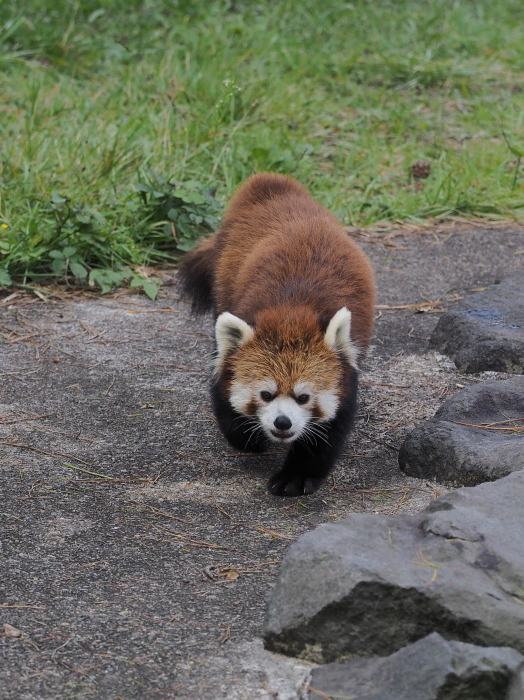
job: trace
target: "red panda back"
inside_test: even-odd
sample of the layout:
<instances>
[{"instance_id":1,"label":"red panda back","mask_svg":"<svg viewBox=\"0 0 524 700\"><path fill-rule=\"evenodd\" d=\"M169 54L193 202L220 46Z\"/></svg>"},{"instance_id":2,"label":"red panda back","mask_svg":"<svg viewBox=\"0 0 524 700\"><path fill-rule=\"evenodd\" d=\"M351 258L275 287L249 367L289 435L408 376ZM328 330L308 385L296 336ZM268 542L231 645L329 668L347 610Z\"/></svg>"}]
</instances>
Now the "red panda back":
<instances>
[{"instance_id":1,"label":"red panda back","mask_svg":"<svg viewBox=\"0 0 524 700\"><path fill-rule=\"evenodd\" d=\"M284 199L295 196L310 200L311 198L306 188L291 177L272 173L260 173L250 176L235 193L232 198L225 213L224 222L228 219L233 219L238 215L246 212L248 208L271 200Z\"/></svg>"},{"instance_id":2,"label":"red panda back","mask_svg":"<svg viewBox=\"0 0 524 700\"><path fill-rule=\"evenodd\" d=\"M214 296L217 315L226 310L251 322L264 310L281 306L308 306L319 318L328 320L342 307L346 306L352 313L351 337L364 353L369 343L374 317L374 288L372 271L365 255L350 239L332 214L311 198L306 189L289 177L264 173L251 177L236 193L227 209L215 242L217 254L215 273Z\"/></svg>"}]
</instances>

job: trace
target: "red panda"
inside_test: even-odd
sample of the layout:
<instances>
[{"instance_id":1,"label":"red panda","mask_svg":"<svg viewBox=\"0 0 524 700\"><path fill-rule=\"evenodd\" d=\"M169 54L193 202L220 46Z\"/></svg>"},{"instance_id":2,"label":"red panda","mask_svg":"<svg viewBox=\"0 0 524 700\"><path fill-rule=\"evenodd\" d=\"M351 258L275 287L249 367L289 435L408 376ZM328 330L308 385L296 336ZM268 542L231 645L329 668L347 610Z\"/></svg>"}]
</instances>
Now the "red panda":
<instances>
[{"instance_id":1,"label":"red panda","mask_svg":"<svg viewBox=\"0 0 524 700\"><path fill-rule=\"evenodd\" d=\"M289 448L282 468L269 479L268 488L273 495L294 496L314 493L329 474L341 452L356 411L357 377L358 365L367 350L373 326L375 297L373 275L368 259L344 231L335 217L311 197L305 188L292 178L263 172L252 176L237 190L225 212L220 229L183 259L180 270L183 293L192 299L194 312L215 311L216 356L211 392L214 414L224 435L234 448L247 452L265 451L270 443Z\"/></svg>"}]
</instances>

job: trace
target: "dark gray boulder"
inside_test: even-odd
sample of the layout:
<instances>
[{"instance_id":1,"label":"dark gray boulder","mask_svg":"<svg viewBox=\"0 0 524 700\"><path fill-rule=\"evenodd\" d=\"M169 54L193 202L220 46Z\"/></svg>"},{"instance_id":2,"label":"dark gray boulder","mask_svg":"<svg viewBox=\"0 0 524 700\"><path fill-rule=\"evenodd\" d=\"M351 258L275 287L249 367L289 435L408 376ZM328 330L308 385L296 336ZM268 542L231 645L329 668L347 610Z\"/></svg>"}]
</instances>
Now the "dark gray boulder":
<instances>
[{"instance_id":1,"label":"dark gray boulder","mask_svg":"<svg viewBox=\"0 0 524 700\"><path fill-rule=\"evenodd\" d=\"M288 550L269 603L264 633L265 644L269 649L320 663L345 660L356 656L387 655L435 631L449 639L484 646L509 646L524 654L524 475L521 471L492 483L456 490L437 499L424 511L414 516L377 516L358 514L334 524L323 525L297 540Z\"/></svg>"},{"instance_id":2,"label":"dark gray boulder","mask_svg":"<svg viewBox=\"0 0 524 700\"><path fill-rule=\"evenodd\" d=\"M524 663L515 676L512 683L506 700L524 700Z\"/></svg>"},{"instance_id":3,"label":"dark gray boulder","mask_svg":"<svg viewBox=\"0 0 524 700\"><path fill-rule=\"evenodd\" d=\"M505 276L499 284L494 285L483 291L472 294L442 315L429 341L430 348L436 349L452 358L459 370L470 373L491 370L519 374L524 374L524 270L516 270Z\"/></svg>"},{"instance_id":4,"label":"dark gray boulder","mask_svg":"<svg viewBox=\"0 0 524 700\"><path fill-rule=\"evenodd\" d=\"M306 700L317 700L321 692L326 697L360 700L503 700L508 697L509 688L517 678L520 665L524 662L524 657L512 648L484 647L446 640L437 633L433 633L387 657L358 658L343 664L329 664L313 669Z\"/></svg>"},{"instance_id":5,"label":"dark gray boulder","mask_svg":"<svg viewBox=\"0 0 524 700\"><path fill-rule=\"evenodd\" d=\"M524 376L501 381L485 382L469 387L445 402L432 419L420 424L406 439L399 450L399 466L406 474L420 478L428 478L469 486L498 479L510 473L524 468ZM513 427L523 431L506 432L503 427ZM473 427L487 424L490 428ZM508 422L513 418L521 421Z\"/></svg>"}]
</instances>

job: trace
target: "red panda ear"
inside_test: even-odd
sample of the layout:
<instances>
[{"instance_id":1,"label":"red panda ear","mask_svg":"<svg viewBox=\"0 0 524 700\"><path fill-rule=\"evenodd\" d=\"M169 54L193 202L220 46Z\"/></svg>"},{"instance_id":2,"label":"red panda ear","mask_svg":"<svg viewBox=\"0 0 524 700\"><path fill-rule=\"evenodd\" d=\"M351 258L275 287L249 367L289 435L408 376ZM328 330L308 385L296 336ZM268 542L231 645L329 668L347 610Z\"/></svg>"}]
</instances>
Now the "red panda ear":
<instances>
[{"instance_id":1,"label":"red panda ear","mask_svg":"<svg viewBox=\"0 0 524 700\"><path fill-rule=\"evenodd\" d=\"M330 321L324 335L324 340L327 346L335 352L342 355L347 359L351 366L357 369L358 348L351 340L350 334L351 322L351 313L346 307L342 307L333 317Z\"/></svg>"},{"instance_id":2,"label":"red panda ear","mask_svg":"<svg viewBox=\"0 0 524 700\"><path fill-rule=\"evenodd\" d=\"M215 327L215 333L217 348L216 369L219 369L225 357L236 350L254 336L254 329L243 320L228 312L225 312L218 316Z\"/></svg>"}]
</instances>

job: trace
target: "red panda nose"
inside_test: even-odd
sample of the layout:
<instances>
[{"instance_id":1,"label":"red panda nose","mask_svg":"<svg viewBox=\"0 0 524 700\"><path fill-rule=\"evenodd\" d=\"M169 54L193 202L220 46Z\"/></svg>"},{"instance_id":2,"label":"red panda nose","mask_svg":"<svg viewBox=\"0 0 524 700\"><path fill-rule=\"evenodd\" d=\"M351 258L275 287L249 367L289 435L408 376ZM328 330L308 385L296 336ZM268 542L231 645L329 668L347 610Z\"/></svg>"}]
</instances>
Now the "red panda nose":
<instances>
[{"instance_id":1,"label":"red panda nose","mask_svg":"<svg viewBox=\"0 0 524 700\"><path fill-rule=\"evenodd\" d=\"M292 425L291 420L285 415L279 415L274 421L274 425L277 430L281 431L285 431L290 429Z\"/></svg>"}]
</instances>

